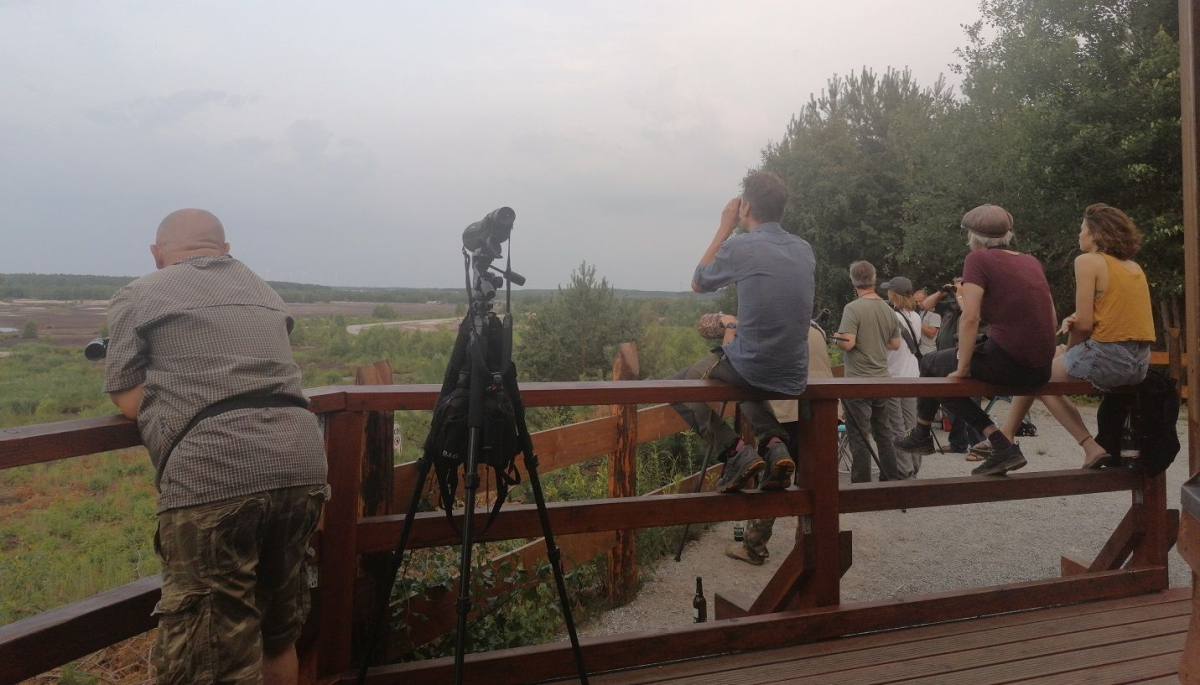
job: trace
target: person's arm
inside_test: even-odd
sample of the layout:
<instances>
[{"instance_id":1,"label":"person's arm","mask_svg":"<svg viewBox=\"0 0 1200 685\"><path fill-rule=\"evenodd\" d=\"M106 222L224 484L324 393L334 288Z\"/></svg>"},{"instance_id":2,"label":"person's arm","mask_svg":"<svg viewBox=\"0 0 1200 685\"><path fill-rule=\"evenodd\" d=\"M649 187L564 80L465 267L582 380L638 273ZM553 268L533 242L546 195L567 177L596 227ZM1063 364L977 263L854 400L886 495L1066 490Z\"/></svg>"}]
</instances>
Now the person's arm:
<instances>
[{"instance_id":1,"label":"person's arm","mask_svg":"<svg viewBox=\"0 0 1200 685\"><path fill-rule=\"evenodd\" d=\"M835 338L835 342L840 349L844 352L848 352L855 349L857 332L859 323L856 311L848 305L843 311L842 318L837 328L837 332Z\"/></svg>"},{"instance_id":2,"label":"person's arm","mask_svg":"<svg viewBox=\"0 0 1200 685\"><path fill-rule=\"evenodd\" d=\"M1063 322L1068 334L1068 348L1078 345L1089 338L1094 327L1094 307L1099 267L1103 264L1103 257L1091 254L1082 254L1077 257L1074 263L1076 279L1076 312Z\"/></svg>"},{"instance_id":3,"label":"person's arm","mask_svg":"<svg viewBox=\"0 0 1200 685\"><path fill-rule=\"evenodd\" d=\"M109 308L107 320L109 339L105 364L105 376L103 389L126 418L136 420L143 397L148 353L144 339L138 334L135 308L130 289L121 289L113 298Z\"/></svg>"},{"instance_id":4,"label":"person's arm","mask_svg":"<svg viewBox=\"0 0 1200 685\"><path fill-rule=\"evenodd\" d=\"M921 317L921 322L920 327L923 338L924 337L932 339L936 338L938 332L940 327L940 317L937 317L939 326L926 325L924 317Z\"/></svg>"},{"instance_id":5,"label":"person's arm","mask_svg":"<svg viewBox=\"0 0 1200 685\"><path fill-rule=\"evenodd\" d=\"M977 284L964 282L960 288L961 295L957 296L961 312L959 318L958 367L956 371L951 373L949 377L965 378L970 376L970 364L973 353L981 319L980 315L982 298L985 290Z\"/></svg>"},{"instance_id":6,"label":"person's arm","mask_svg":"<svg viewBox=\"0 0 1200 685\"><path fill-rule=\"evenodd\" d=\"M731 315L722 315L720 318L721 323L725 329L722 344L726 345L733 341L734 337L736 336L737 318Z\"/></svg>"},{"instance_id":7,"label":"person's arm","mask_svg":"<svg viewBox=\"0 0 1200 685\"><path fill-rule=\"evenodd\" d=\"M133 420L137 419L138 413L144 394L144 382L134 387L126 390L113 392L109 393L110 398L114 404L118 407L122 415L129 419Z\"/></svg>"},{"instance_id":8,"label":"person's arm","mask_svg":"<svg viewBox=\"0 0 1200 685\"><path fill-rule=\"evenodd\" d=\"M899 350L902 344L902 339L900 331L898 317L904 315L896 311L897 317L893 317L892 323L893 329L889 338L886 344L887 349L893 351Z\"/></svg>"},{"instance_id":9,"label":"person's arm","mask_svg":"<svg viewBox=\"0 0 1200 685\"><path fill-rule=\"evenodd\" d=\"M741 205L741 197L731 199L722 211L720 223L712 241L702 256L691 286L694 292L709 292L714 289L707 283L701 283L699 276L703 267L712 264L725 241L731 236L738 222Z\"/></svg>"},{"instance_id":10,"label":"person's arm","mask_svg":"<svg viewBox=\"0 0 1200 685\"><path fill-rule=\"evenodd\" d=\"M853 350L856 345L856 334L843 332L838 332L835 341L836 345L845 352Z\"/></svg>"},{"instance_id":11,"label":"person's arm","mask_svg":"<svg viewBox=\"0 0 1200 685\"><path fill-rule=\"evenodd\" d=\"M936 307L945 295L945 291L939 289L927 296L920 305L921 308L930 312L934 311Z\"/></svg>"}]
</instances>

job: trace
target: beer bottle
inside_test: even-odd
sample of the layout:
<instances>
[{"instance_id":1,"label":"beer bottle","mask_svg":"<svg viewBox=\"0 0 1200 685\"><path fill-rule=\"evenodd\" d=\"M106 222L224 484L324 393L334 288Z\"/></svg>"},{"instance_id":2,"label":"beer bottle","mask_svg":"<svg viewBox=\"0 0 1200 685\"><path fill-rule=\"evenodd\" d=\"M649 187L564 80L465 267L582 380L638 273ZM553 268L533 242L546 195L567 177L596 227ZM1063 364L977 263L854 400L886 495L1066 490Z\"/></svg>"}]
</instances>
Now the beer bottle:
<instances>
[{"instance_id":1,"label":"beer bottle","mask_svg":"<svg viewBox=\"0 0 1200 685\"><path fill-rule=\"evenodd\" d=\"M734 541L739 542L744 541L745 529L745 525L743 521L737 521L734 526L733 535Z\"/></svg>"},{"instance_id":2,"label":"beer bottle","mask_svg":"<svg viewBox=\"0 0 1200 685\"><path fill-rule=\"evenodd\" d=\"M696 593L693 602L693 615L694 623L702 623L707 621L707 604L704 596L701 577L696 577Z\"/></svg>"}]
</instances>

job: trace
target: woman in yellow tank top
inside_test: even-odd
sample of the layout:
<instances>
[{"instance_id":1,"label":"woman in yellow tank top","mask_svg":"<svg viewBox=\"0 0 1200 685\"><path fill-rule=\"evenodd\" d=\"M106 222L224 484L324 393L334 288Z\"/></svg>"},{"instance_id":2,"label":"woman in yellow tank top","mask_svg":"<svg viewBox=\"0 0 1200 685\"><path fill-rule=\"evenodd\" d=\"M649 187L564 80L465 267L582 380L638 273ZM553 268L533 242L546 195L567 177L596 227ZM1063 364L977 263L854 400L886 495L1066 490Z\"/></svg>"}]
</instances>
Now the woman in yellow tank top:
<instances>
[{"instance_id":1,"label":"woman in yellow tank top","mask_svg":"<svg viewBox=\"0 0 1200 685\"><path fill-rule=\"evenodd\" d=\"M1086 209L1079 235L1079 246L1082 252L1075 260L1076 287L1076 312L1065 319L1059 332L1068 336L1067 345L1061 347L1053 365L1052 380L1088 380L1101 391L1141 383L1148 372L1151 345L1155 336L1147 278L1141 268L1133 259L1139 249L1142 233L1130 218L1119 209L1102 204L1093 204ZM1075 406L1065 396L1040 396L1043 403L1084 449L1084 468L1098 468L1114 460L1095 441ZM1015 397L1003 430L1011 440L1033 401L1033 397Z\"/></svg>"}]
</instances>

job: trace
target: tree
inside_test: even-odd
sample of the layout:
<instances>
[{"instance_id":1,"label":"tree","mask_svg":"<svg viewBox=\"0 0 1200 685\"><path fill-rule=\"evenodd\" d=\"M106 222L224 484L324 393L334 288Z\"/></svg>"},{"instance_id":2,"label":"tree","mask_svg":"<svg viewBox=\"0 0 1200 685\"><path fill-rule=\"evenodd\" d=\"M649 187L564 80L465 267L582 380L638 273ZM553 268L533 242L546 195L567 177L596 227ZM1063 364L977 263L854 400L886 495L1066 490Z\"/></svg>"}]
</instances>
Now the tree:
<instances>
[{"instance_id":1,"label":"tree","mask_svg":"<svg viewBox=\"0 0 1200 685\"><path fill-rule=\"evenodd\" d=\"M633 307L617 298L611 286L605 278L597 279L595 267L584 262L571 275L571 285L565 289L560 286L549 301L537 307L523 320L519 334L520 340L515 353L519 371L527 380L566 381L605 378L611 368L615 348L619 343L638 339L641 330Z\"/></svg>"},{"instance_id":2,"label":"tree","mask_svg":"<svg viewBox=\"0 0 1200 685\"><path fill-rule=\"evenodd\" d=\"M36 322L33 320L28 320L24 325L19 336L23 339L36 339L38 336L38 328Z\"/></svg>"}]
</instances>

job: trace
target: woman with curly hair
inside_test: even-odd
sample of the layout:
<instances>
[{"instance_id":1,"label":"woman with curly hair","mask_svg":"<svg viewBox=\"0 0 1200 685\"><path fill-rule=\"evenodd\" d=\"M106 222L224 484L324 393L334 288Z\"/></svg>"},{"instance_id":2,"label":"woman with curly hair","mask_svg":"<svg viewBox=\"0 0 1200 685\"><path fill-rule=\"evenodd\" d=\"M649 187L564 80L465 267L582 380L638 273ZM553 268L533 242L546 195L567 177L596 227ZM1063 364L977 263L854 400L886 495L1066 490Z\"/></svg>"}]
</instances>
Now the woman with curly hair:
<instances>
[{"instance_id":1,"label":"woman with curly hair","mask_svg":"<svg viewBox=\"0 0 1200 685\"><path fill-rule=\"evenodd\" d=\"M1103 204L1092 204L1085 211L1078 240L1081 252L1074 264L1076 279L1076 311L1064 320L1058 333L1068 335L1068 341L1053 362L1052 381L1087 380L1101 391L1142 383L1148 371L1151 345L1156 337L1146 274L1133 258L1139 250L1142 233L1131 219L1119 209ZM1098 468L1115 460L1094 440L1073 403L1065 396L1039 396L1057 420L1077 440L1084 451L1084 468ZM1033 396L1016 397L1002 430L1011 440L1033 401Z\"/></svg>"}]
</instances>

